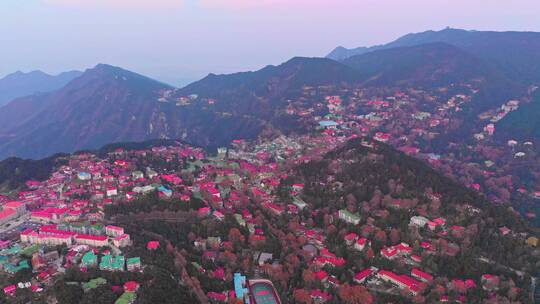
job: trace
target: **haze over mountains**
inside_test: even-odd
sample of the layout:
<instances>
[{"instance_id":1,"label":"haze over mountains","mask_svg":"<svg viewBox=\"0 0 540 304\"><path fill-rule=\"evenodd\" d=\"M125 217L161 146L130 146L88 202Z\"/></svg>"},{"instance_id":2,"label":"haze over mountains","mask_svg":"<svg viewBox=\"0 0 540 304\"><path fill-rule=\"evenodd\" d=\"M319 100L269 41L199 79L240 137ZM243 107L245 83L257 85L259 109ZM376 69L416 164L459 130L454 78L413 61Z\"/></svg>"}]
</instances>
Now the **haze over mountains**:
<instances>
[{"instance_id":1,"label":"haze over mountains","mask_svg":"<svg viewBox=\"0 0 540 304\"><path fill-rule=\"evenodd\" d=\"M392 48L417 45L429 43L440 42L446 43L457 47L478 57L492 62L504 70L510 77L526 81L540 81L540 40L540 33L534 32L504 32L482 31L470 31L449 28L439 31L428 31L420 33L409 34L387 44L370 47L363 47L348 49L339 46L326 56L335 60L343 60L353 56L375 51Z\"/></svg>"},{"instance_id":2,"label":"haze over mountains","mask_svg":"<svg viewBox=\"0 0 540 304\"><path fill-rule=\"evenodd\" d=\"M24 157L39 157L61 151L70 151L98 146L111 142L126 140L142 140L148 137L160 137L159 131L154 132L146 131L152 112L152 100L156 100L160 90L169 89L166 85L131 72L107 65L100 65L88 70L61 89L55 92L17 99L0 109L0 116L2 131L2 139L1 150L4 155L20 155Z\"/></svg>"},{"instance_id":3,"label":"haze over mountains","mask_svg":"<svg viewBox=\"0 0 540 304\"><path fill-rule=\"evenodd\" d=\"M41 158L54 153L96 148L109 143L121 141L139 141L160 138L181 139L193 144L211 148L229 144L234 138L254 139L263 131L275 130L285 133L306 131L299 116L285 114L287 106L292 99L300 98L304 86L379 87L399 87L416 86L428 89L462 83L473 83L483 89L473 103L466 108L464 114L473 117L482 111L499 106L511 98L516 98L525 94L528 85L540 81L540 34L511 32L479 32L448 29L441 31L407 35L387 45L349 50L338 48L325 58L312 58L296 57L278 66L268 66L258 71L221 75L212 74L181 89L177 89L138 74L108 65L99 65L82 73L72 72L59 75L55 83L57 90L51 89L55 86L50 81L47 88L53 92L19 98L0 108L0 158L14 156ZM9 77L13 87L26 87L26 95L45 90L45 85L30 85L27 77ZM0 96L8 96L8 90L0 90Z\"/></svg>"},{"instance_id":4,"label":"haze over mountains","mask_svg":"<svg viewBox=\"0 0 540 304\"><path fill-rule=\"evenodd\" d=\"M16 98L31 95L37 93L43 93L53 91L59 89L75 78L81 75L81 71L72 71L66 72L53 76L38 70L30 72L26 73L18 71L8 75L1 79L0 80L0 107L6 104L10 101Z\"/></svg>"}]
</instances>

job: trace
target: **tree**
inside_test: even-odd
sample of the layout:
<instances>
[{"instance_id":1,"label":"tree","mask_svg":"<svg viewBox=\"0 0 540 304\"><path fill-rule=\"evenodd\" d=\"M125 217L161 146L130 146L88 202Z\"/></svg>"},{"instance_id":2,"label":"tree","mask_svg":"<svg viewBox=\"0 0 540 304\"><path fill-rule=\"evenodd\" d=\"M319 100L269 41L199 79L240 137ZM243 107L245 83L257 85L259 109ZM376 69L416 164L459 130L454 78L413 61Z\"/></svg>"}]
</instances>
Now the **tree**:
<instances>
[{"instance_id":1,"label":"tree","mask_svg":"<svg viewBox=\"0 0 540 304\"><path fill-rule=\"evenodd\" d=\"M379 242L384 245L387 241L387 237L385 232L384 231L379 229L375 234L375 240Z\"/></svg>"},{"instance_id":2,"label":"tree","mask_svg":"<svg viewBox=\"0 0 540 304\"><path fill-rule=\"evenodd\" d=\"M228 237L231 242L233 242L233 243L235 247L240 246L245 242L245 238L238 228L231 228L229 231Z\"/></svg>"},{"instance_id":3,"label":"tree","mask_svg":"<svg viewBox=\"0 0 540 304\"><path fill-rule=\"evenodd\" d=\"M313 272L311 270L307 269L303 271L302 277L304 282L307 286L311 286L315 281L315 276Z\"/></svg>"},{"instance_id":4,"label":"tree","mask_svg":"<svg viewBox=\"0 0 540 304\"><path fill-rule=\"evenodd\" d=\"M400 233L397 229L393 228L392 228L390 232L390 240L392 244L396 244L400 242Z\"/></svg>"},{"instance_id":5,"label":"tree","mask_svg":"<svg viewBox=\"0 0 540 304\"><path fill-rule=\"evenodd\" d=\"M55 294L59 304L76 304L80 303L84 293L81 287L77 284L67 284L63 281L58 281L54 287Z\"/></svg>"},{"instance_id":6,"label":"tree","mask_svg":"<svg viewBox=\"0 0 540 304\"><path fill-rule=\"evenodd\" d=\"M366 258L368 259L372 259L375 255L373 249L370 247L369 247L366 252Z\"/></svg>"},{"instance_id":7,"label":"tree","mask_svg":"<svg viewBox=\"0 0 540 304\"><path fill-rule=\"evenodd\" d=\"M339 287L338 293L339 297L343 302L353 304L372 304L374 301L373 297L365 287L361 285L354 285L352 286L347 283Z\"/></svg>"},{"instance_id":8,"label":"tree","mask_svg":"<svg viewBox=\"0 0 540 304\"><path fill-rule=\"evenodd\" d=\"M309 292L304 289L295 289L293 293L294 300L299 303L304 304L311 304L314 302L313 301L309 293Z\"/></svg>"}]
</instances>

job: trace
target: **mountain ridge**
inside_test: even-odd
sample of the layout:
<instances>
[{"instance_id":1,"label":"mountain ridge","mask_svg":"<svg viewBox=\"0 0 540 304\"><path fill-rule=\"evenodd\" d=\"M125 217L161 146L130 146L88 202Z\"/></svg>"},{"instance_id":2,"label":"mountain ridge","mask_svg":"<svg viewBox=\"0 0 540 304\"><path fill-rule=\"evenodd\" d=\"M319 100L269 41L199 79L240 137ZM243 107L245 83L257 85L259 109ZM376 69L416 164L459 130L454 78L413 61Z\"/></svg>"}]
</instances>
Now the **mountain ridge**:
<instances>
[{"instance_id":1,"label":"mountain ridge","mask_svg":"<svg viewBox=\"0 0 540 304\"><path fill-rule=\"evenodd\" d=\"M540 33L529 31L508 31L504 32L490 31L477 31L447 28L439 31L426 31L418 33L410 33L386 44L369 47L361 47L353 49L347 49L340 46L326 56L329 58L342 61L343 60L354 55L364 54L369 52L378 50L436 42L442 42L450 44L462 49L482 59L490 61L497 65L507 73L509 77L529 82L540 82ZM517 48L521 52L515 52Z\"/></svg>"},{"instance_id":2,"label":"mountain ridge","mask_svg":"<svg viewBox=\"0 0 540 304\"><path fill-rule=\"evenodd\" d=\"M0 79L0 106L2 106L17 98L37 94L50 92L59 89L72 80L80 76L83 73L79 71L69 71L53 75L48 74L39 70L36 70L26 73L19 71L9 74Z\"/></svg>"},{"instance_id":3,"label":"mountain ridge","mask_svg":"<svg viewBox=\"0 0 540 304\"><path fill-rule=\"evenodd\" d=\"M138 110L143 111L148 110L148 100L157 100L158 91L172 88L141 75L122 69L106 65L99 65L87 70L79 77L73 80L60 90L50 93L16 100L7 106L0 109L0 117L8 117L19 112L21 106L25 105L29 110L24 111L26 117L21 121L16 121L11 125L1 125L5 129L0 146L4 156L40 157L59 152L70 152L75 149L92 148L121 139L120 129L131 135L124 139L144 139L141 123L124 118L123 122L131 122L127 125L120 125L118 119L130 111ZM129 128L137 129L130 133Z\"/></svg>"}]
</instances>

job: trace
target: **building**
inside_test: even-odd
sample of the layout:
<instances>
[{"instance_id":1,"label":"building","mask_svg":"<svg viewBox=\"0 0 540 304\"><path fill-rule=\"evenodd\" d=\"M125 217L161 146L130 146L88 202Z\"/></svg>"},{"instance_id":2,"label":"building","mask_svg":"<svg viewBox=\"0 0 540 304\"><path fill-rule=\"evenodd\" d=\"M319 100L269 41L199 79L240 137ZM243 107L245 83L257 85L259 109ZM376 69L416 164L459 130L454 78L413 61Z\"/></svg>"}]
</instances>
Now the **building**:
<instances>
[{"instance_id":1,"label":"building","mask_svg":"<svg viewBox=\"0 0 540 304\"><path fill-rule=\"evenodd\" d=\"M358 273L354 276L354 282L360 284L364 283L367 278L376 273L377 269L378 268L372 267L367 269L366 269Z\"/></svg>"},{"instance_id":2,"label":"building","mask_svg":"<svg viewBox=\"0 0 540 304\"><path fill-rule=\"evenodd\" d=\"M90 180L92 177L93 176L89 173L85 172L79 172L77 176L79 180L84 181Z\"/></svg>"},{"instance_id":3,"label":"building","mask_svg":"<svg viewBox=\"0 0 540 304\"><path fill-rule=\"evenodd\" d=\"M144 173L141 171L134 171L132 174L133 179L135 179L135 180L144 178Z\"/></svg>"},{"instance_id":4,"label":"building","mask_svg":"<svg viewBox=\"0 0 540 304\"><path fill-rule=\"evenodd\" d=\"M349 233L344 236L344 239L347 245L349 246L353 245L358 238L358 235L355 233Z\"/></svg>"},{"instance_id":5,"label":"building","mask_svg":"<svg viewBox=\"0 0 540 304\"><path fill-rule=\"evenodd\" d=\"M537 247L539 243L539 239L536 237L529 237L526 242L530 246Z\"/></svg>"},{"instance_id":6,"label":"building","mask_svg":"<svg viewBox=\"0 0 540 304\"><path fill-rule=\"evenodd\" d=\"M139 186L132 188L133 192L140 194L146 194L151 192L155 190L155 187L151 185L145 185L147 186L139 187Z\"/></svg>"},{"instance_id":7,"label":"building","mask_svg":"<svg viewBox=\"0 0 540 304\"><path fill-rule=\"evenodd\" d=\"M123 234L114 238L113 241L114 246L118 247L122 247L129 246L131 242L130 241L130 235L128 234Z\"/></svg>"},{"instance_id":8,"label":"building","mask_svg":"<svg viewBox=\"0 0 540 304\"><path fill-rule=\"evenodd\" d=\"M109 225L105 227L106 234L109 236L116 237L121 235L124 234L124 228L116 226L110 225Z\"/></svg>"},{"instance_id":9,"label":"building","mask_svg":"<svg viewBox=\"0 0 540 304\"><path fill-rule=\"evenodd\" d=\"M262 279L256 279L254 280L249 280L248 283L249 295L250 303L255 304L281 304L280 298L272 282L268 280Z\"/></svg>"},{"instance_id":10,"label":"building","mask_svg":"<svg viewBox=\"0 0 540 304\"><path fill-rule=\"evenodd\" d=\"M12 220L18 216L16 211L12 209L7 208L0 211L0 225L4 224Z\"/></svg>"},{"instance_id":11,"label":"building","mask_svg":"<svg viewBox=\"0 0 540 304\"><path fill-rule=\"evenodd\" d=\"M172 197L173 191L169 189L162 185L158 188L159 193L163 196L168 198Z\"/></svg>"},{"instance_id":12,"label":"building","mask_svg":"<svg viewBox=\"0 0 540 304\"><path fill-rule=\"evenodd\" d=\"M294 205L298 207L298 209L302 210L306 207L308 206L306 202L300 198L298 197L294 197L293 202Z\"/></svg>"},{"instance_id":13,"label":"building","mask_svg":"<svg viewBox=\"0 0 540 304\"><path fill-rule=\"evenodd\" d=\"M97 266L98 259L96 254L91 250L90 250L83 255L81 263L81 266L86 267L92 267Z\"/></svg>"},{"instance_id":14,"label":"building","mask_svg":"<svg viewBox=\"0 0 540 304\"><path fill-rule=\"evenodd\" d=\"M419 282L413 278L406 275L399 275L390 271L382 270L377 274L380 279L386 282L392 283L402 290L408 290L412 295L416 296L420 290L419 286Z\"/></svg>"},{"instance_id":15,"label":"building","mask_svg":"<svg viewBox=\"0 0 540 304\"><path fill-rule=\"evenodd\" d=\"M396 258L411 254L412 252L412 247L405 243L400 243L400 244L388 247L381 249L381 255L386 258L392 260Z\"/></svg>"},{"instance_id":16,"label":"building","mask_svg":"<svg viewBox=\"0 0 540 304\"><path fill-rule=\"evenodd\" d=\"M39 232L33 231L32 229L28 229L20 233L21 242L35 244L39 244L48 245L52 246L65 244L65 245L69 246L73 244L73 237L75 234L70 232L52 229L43 229Z\"/></svg>"},{"instance_id":17,"label":"building","mask_svg":"<svg viewBox=\"0 0 540 304\"><path fill-rule=\"evenodd\" d=\"M341 209L338 213L338 217L346 222L350 224L358 225L360 222L360 216L349 211L345 209Z\"/></svg>"},{"instance_id":18,"label":"building","mask_svg":"<svg viewBox=\"0 0 540 304\"><path fill-rule=\"evenodd\" d=\"M337 122L328 120L324 120L319 122L319 126L326 129L333 129L337 128L339 124Z\"/></svg>"},{"instance_id":19,"label":"building","mask_svg":"<svg viewBox=\"0 0 540 304\"><path fill-rule=\"evenodd\" d=\"M359 251L363 251L365 247L366 246L370 246L370 241L368 239L364 238L361 238L357 240L354 245L354 248Z\"/></svg>"},{"instance_id":20,"label":"building","mask_svg":"<svg viewBox=\"0 0 540 304\"><path fill-rule=\"evenodd\" d=\"M492 136L494 134L495 130L495 125L493 124L489 124L484 127L484 131L488 133L488 135Z\"/></svg>"},{"instance_id":21,"label":"building","mask_svg":"<svg viewBox=\"0 0 540 304\"><path fill-rule=\"evenodd\" d=\"M153 179L154 177L158 176L158 173L154 170L148 167L146 169L146 174L149 179Z\"/></svg>"},{"instance_id":22,"label":"building","mask_svg":"<svg viewBox=\"0 0 540 304\"><path fill-rule=\"evenodd\" d=\"M160 242L158 241L149 241L147 244L147 249L150 250L155 250L159 248L160 244Z\"/></svg>"},{"instance_id":23,"label":"building","mask_svg":"<svg viewBox=\"0 0 540 304\"><path fill-rule=\"evenodd\" d=\"M411 276L419 280L424 282L429 283L433 281L433 277L431 274L424 272L419 269L415 268L413 268L411 272Z\"/></svg>"},{"instance_id":24,"label":"building","mask_svg":"<svg viewBox=\"0 0 540 304\"><path fill-rule=\"evenodd\" d=\"M422 216L414 216L412 217L411 217L409 225L412 226L416 226L420 228L423 228L429 221L430 220Z\"/></svg>"},{"instance_id":25,"label":"building","mask_svg":"<svg viewBox=\"0 0 540 304\"><path fill-rule=\"evenodd\" d=\"M107 187L106 193L107 197L116 196L118 195L118 191L116 187L109 187L108 189Z\"/></svg>"},{"instance_id":26,"label":"building","mask_svg":"<svg viewBox=\"0 0 540 304\"><path fill-rule=\"evenodd\" d=\"M28 262L28 260L21 260L18 265L9 264L9 263L4 265L4 271L9 274L14 274L24 269L30 269L30 265Z\"/></svg>"},{"instance_id":27,"label":"building","mask_svg":"<svg viewBox=\"0 0 540 304\"><path fill-rule=\"evenodd\" d=\"M76 235L75 236L75 241L77 244L86 245L97 247L101 247L109 245L107 236L99 236L84 234L78 234Z\"/></svg>"},{"instance_id":28,"label":"building","mask_svg":"<svg viewBox=\"0 0 540 304\"><path fill-rule=\"evenodd\" d=\"M131 304L135 302L136 298L136 293L134 292L125 292L113 303L116 304Z\"/></svg>"},{"instance_id":29,"label":"building","mask_svg":"<svg viewBox=\"0 0 540 304\"><path fill-rule=\"evenodd\" d=\"M124 256L118 256L107 255L103 256L99 265L100 270L117 271L124 271L125 261L125 260Z\"/></svg>"},{"instance_id":30,"label":"building","mask_svg":"<svg viewBox=\"0 0 540 304\"><path fill-rule=\"evenodd\" d=\"M247 288L247 284L246 277L242 275L239 273L235 273L234 276L234 288L235 294L237 299L245 300L245 299L249 293L249 289Z\"/></svg>"},{"instance_id":31,"label":"building","mask_svg":"<svg viewBox=\"0 0 540 304\"><path fill-rule=\"evenodd\" d=\"M131 258L128 258L126 262L126 267L128 271L136 271L140 269L141 267L141 261L140 257L135 257Z\"/></svg>"},{"instance_id":32,"label":"building","mask_svg":"<svg viewBox=\"0 0 540 304\"><path fill-rule=\"evenodd\" d=\"M6 209L13 209L17 214L18 217L26 212L26 207L25 203L17 201L12 201L3 205L3 208Z\"/></svg>"}]
</instances>

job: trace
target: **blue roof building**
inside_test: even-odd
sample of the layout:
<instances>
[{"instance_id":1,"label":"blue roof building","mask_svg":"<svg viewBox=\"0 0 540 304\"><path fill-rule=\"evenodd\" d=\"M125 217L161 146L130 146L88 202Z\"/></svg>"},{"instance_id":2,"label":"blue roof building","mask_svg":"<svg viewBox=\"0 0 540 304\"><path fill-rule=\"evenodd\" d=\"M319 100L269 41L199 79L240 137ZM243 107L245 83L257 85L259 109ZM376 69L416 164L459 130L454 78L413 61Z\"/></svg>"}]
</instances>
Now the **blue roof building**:
<instances>
[{"instance_id":1,"label":"blue roof building","mask_svg":"<svg viewBox=\"0 0 540 304\"><path fill-rule=\"evenodd\" d=\"M239 273L235 273L234 276L234 288L236 296L238 299L242 299L246 298L247 300L248 301L244 303L249 303L249 299L245 296L249 294L249 290L246 286L246 277L242 275Z\"/></svg>"},{"instance_id":2,"label":"blue roof building","mask_svg":"<svg viewBox=\"0 0 540 304\"><path fill-rule=\"evenodd\" d=\"M335 127L339 125L337 122L330 120L322 120L324 121L320 121L319 124L322 127L327 128L331 127Z\"/></svg>"},{"instance_id":3,"label":"blue roof building","mask_svg":"<svg viewBox=\"0 0 540 304\"><path fill-rule=\"evenodd\" d=\"M168 197L172 196L172 193L173 191L167 188L162 185L158 188L158 191L162 193L164 195Z\"/></svg>"}]
</instances>

